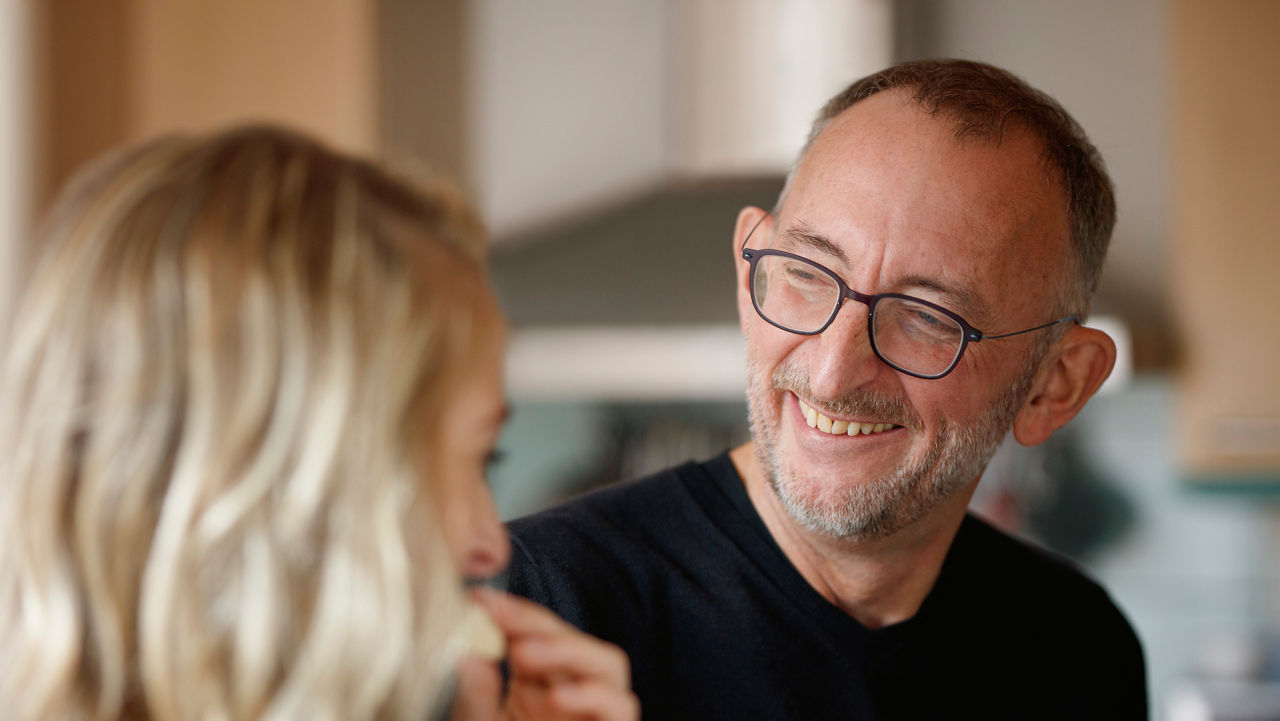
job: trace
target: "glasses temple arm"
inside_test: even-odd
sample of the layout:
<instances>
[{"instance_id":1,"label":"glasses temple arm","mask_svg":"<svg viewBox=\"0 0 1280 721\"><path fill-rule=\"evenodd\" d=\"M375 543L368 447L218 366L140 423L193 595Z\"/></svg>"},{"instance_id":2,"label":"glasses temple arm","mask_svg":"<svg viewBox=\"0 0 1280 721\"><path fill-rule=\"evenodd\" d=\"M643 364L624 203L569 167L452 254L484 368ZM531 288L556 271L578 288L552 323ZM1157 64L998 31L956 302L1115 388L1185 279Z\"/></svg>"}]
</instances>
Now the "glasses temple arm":
<instances>
[{"instance_id":1,"label":"glasses temple arm","mask_svg":"<svg viewBox=\"0 0 1280 721\"><path fill-rule=\"evenodd\" d=\"M752 227L751 229L744 238L739 250L740 255L746 251L746 244L752 236L757 228L763 223L765 219L771 215L771 213L766 212Z\"/></svg>"},{"instance_id":2,"label":"glasses temple arm","mask_svg":"<svg viewBox=\"0 0 1280 721\"><path fill-rule=\"evenodd\" d=\"M1060 324L1064 322L1071 321L1076 323L1080 322L1079 316L1073 314L1058 319L1035 327L1009 333L994 335L981 334L980 339L997 339L1006 338L1036 331Z\"/></svg>"}]
</instances>

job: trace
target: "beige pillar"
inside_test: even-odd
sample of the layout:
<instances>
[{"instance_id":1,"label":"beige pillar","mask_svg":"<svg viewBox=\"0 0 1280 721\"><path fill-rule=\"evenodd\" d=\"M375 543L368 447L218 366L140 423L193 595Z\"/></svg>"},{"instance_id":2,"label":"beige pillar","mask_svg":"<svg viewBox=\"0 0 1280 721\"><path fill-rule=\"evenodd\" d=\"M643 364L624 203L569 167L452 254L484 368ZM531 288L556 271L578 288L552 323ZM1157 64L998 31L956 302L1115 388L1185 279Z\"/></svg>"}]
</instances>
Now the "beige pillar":
<instances>
[{"instance_id":1,"label":"beige pillar","mask_svg":"<svg viewBox=\"0 0 1280 721\"><path fill-rule=\"evenodd\" d=\"M18 281L19 248L28 232L31 211L33 106L31 75L32 14L29 0L0 0L0 279L0 333L5 323L13 297L14 286Z\"/></svg>"},{"instance_id":2,"label":"beige pillar","mask_svg":"<svg viewBox=\"0 0 1280 721\"><path fill-rule=\"evenodd\" d=\"M384 3L363 0L147 0L64 0L40 4L38 68L42 130L38 153L38 201L42 207L75 169L110 147L168 131L202 131L241 122L266 121L298 128L347 150L373 155L379 151L379 16Z\"/></svg>"},{"instance_id":3,"label":"beige pillar","mask_svg":"<svg viewBox=\"0 0 1280 721\"><path fill-rule=\"evenodd\" d=\"M1280 95L1274 91L1280 72L1280 44L1274 41L1280 24L1280 3L1263 0L1178 0L1175 4L1173 52L1175 202L1172 304L1180 332L1183 351L1179 377L1178 445L1185 471L1192 477L1215 481L1280 481L1280 293Z\"/></svg>"}]
</instances>

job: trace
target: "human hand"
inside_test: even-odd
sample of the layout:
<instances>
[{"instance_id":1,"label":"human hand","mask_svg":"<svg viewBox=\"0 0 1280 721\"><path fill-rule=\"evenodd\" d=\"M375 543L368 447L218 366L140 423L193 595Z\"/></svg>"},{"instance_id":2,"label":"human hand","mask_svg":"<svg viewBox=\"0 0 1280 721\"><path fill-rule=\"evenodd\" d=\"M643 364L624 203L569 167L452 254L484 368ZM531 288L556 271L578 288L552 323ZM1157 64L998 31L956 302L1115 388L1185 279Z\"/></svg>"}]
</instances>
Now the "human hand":
<instances>
[{"instance_id":1,"label":"human hand","mask_svg":"<svg viewBox=\"0 0 1280 721\"><path fill-rule=\"evenodd\" d=\"M639 702L630 690L630 664L622 649L583 633L535 603L490 589L478 589L475 597L507 637L510 677L506 697L501 699L501 680L495 664L469 657L460 665L458 697L452 721L543 721L565 719L592 721L633 721L639 717Z\"/></svg>"}]
</instances>

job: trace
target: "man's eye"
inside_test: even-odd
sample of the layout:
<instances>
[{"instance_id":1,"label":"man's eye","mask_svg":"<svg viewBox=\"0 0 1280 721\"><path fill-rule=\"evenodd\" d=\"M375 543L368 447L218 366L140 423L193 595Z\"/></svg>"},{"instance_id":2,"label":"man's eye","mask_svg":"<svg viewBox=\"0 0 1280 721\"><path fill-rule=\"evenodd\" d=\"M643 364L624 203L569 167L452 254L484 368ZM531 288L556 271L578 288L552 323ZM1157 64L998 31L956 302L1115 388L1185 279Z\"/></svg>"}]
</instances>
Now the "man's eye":
<instances>
[{"instance_id":1,"label":"man's eye","mask_svg":"<svg viewBox=\"0 0 1280 721\"><path fill-rule=\"evenodd\" d=\"M924 310L917 310L914 314L919 322L925 325L934 326L941 326L946 324L946 321L934 314Z\"/></svg>"},{"instance_id":2,"label":"man's eye","mask_svg":"<svg viewBox=\"0 0 1280 721\"><path fill-rule=\"evenodd\" d=\"M818 285L825 285L826 281L815 269L805 264L792 262L787 264L784 269L787 280L792 286L799 287L812 287Z\"/></svg>"}]
</instances>

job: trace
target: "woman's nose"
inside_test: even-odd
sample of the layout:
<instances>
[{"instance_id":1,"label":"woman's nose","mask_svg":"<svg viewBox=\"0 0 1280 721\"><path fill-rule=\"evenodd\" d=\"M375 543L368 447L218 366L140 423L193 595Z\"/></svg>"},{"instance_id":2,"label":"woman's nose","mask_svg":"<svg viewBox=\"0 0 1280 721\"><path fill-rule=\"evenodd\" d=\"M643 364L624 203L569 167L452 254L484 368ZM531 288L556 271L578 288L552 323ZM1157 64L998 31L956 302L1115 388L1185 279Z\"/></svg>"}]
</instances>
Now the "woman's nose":
<instances>
[{"instance_id":1,"label":"woman's nose","mask_svg":"<svg viewBox=\"0 0 1280 721\"><path fill-rule=\"evenodd\" d=\"M504 525L499 520L491 494L485 489L474 504L468 543L462 561L462 571L464 576L471 579L483 579L492 577L503 571L509 563L510 555L510 542Z\"/></svg>"}]
</instances>

